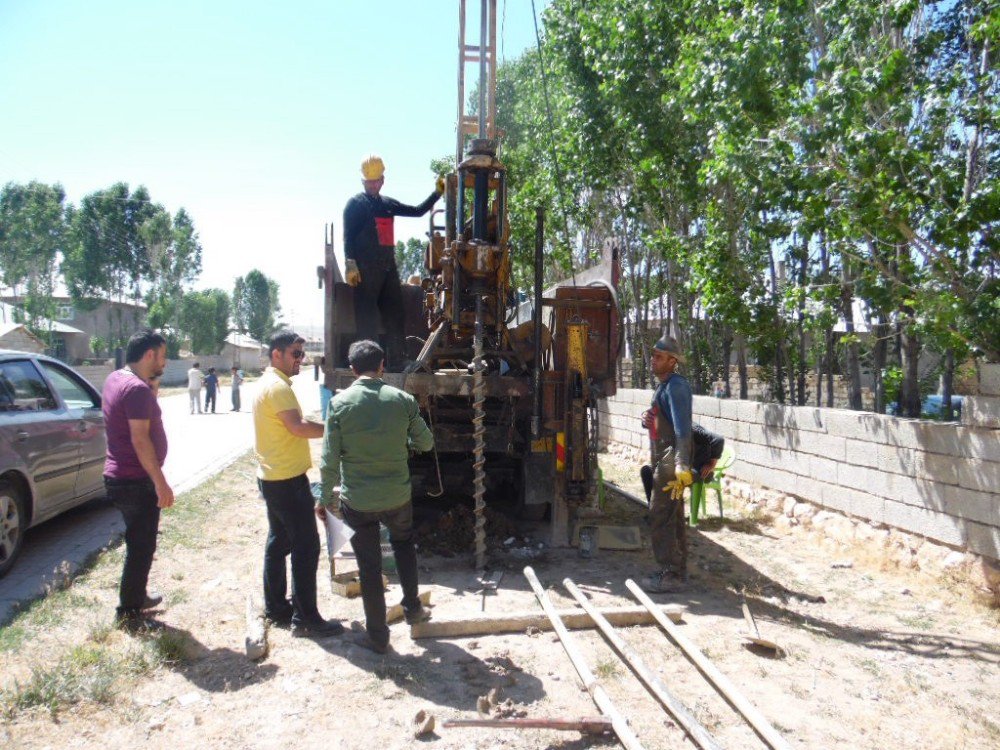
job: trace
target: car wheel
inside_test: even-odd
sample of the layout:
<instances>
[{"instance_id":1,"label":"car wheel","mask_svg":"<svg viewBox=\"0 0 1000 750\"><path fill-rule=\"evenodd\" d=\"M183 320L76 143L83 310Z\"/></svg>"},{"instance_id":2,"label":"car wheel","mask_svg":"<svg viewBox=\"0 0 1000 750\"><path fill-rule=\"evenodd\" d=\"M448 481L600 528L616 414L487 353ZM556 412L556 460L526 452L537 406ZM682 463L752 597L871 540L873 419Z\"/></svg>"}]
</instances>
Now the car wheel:
<instances>
[{"instance_id":1,"label":"car wheel","mask_svg":"<svg viewBox=\"0 0 1000 750\"><path fill-rule=\"evenodd\" d=\"M25 502L19 490L11 482L4 480L0 480L0 577L4 576L13 566L16 559L21 550L27 523L27 518Z\"/></svg>"}]
</instances>

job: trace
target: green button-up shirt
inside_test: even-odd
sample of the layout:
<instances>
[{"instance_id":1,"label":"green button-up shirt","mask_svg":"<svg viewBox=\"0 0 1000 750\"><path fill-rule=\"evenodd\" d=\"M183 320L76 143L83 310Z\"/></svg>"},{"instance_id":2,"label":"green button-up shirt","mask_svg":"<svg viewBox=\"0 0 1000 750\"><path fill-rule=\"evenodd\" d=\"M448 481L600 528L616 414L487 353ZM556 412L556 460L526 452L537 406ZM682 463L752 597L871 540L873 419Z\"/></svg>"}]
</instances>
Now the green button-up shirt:
<instances>
[{"instance_id":1,"label":"green button-up shirt","mask_svg":"<svg viewBox=\"0 0 1000 750\"><path fill-rule=\"evenodd\" d=\"M341 500L354 510L365 512L392 510L411 500L411 486L407 460L408 450L427 451L433 447L433 435L420 415L416 399L411 395L376 378L361 376L349 387L336 395L330 402L320 466L322 485L321 504L329 505L335 504L332 491L339 483Z\"/></svg>"}]
</instances>

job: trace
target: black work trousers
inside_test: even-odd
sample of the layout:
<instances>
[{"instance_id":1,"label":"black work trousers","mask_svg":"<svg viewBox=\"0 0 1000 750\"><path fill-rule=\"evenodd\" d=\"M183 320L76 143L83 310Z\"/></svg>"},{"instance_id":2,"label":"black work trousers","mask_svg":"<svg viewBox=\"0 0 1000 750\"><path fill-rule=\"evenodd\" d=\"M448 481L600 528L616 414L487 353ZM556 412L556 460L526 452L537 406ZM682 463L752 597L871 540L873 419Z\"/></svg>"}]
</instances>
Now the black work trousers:
<instances>
[{"instance_id":1,"label":"black work trousers","mask_svg":"<svg viewBox=\"0 0 1000 750\"><path fill-rule=\"evenodd\" d=\"M378 342L379 320L386 331L385 347L387 358L387 367L400 367L404 356L404 308L401 284L393 251L383 248L374 253L367 253L365 257L356 260L361 280L354 293L357 340L367 339Z\"/></svg>"},{"instance_id":2,"label":"black work trousers","mask_svg":"<svg viewBox=\"0 0 1000 750\"><path fill-rule=\"evenodd\" d=\"M344 520L354 531L351 541L358 566L367 633L373 642L380 645L388 645L389 631L386 621L386 607L384 589L382 581L382 561L379 525L383 523L387 527L396 562L398 576L403 593L402 606L407 611L418 609L421 605L418 595L418 577L416 553L413 541L413 510L411 501L402 506L391 510L371 512L356 511L344 503L342 507Z\"/></svg>"},{"instance_id":3,"label":"black work trousers","mask_svg":"<svg viewBox=\"0 0 1000 750\"><path fill-rule=\"evenodd\" d=\"M118 614L122 616L137 615L142 609L147 593L148 579L155 552L160 515L155 488L151 479L116 479L105 476L104 481L108 498L122 515L125 525L125 555L120 587Z\"/></svg>"},{"instance_id":4,"label":"black work trousers","mask_svg":"<svg viewBox=\"0 0 1000 750\"><path fill-rule=\"evenodd\" d=\"M216 412L216 401L217 395L215 390L210 390L206 389L205 402L205 410L207 414L210 408L212 414Z\"/></svg>"},{"instance_id":5,"label":"black work trousers","mask_svg":"<svg viewBox=\"0 0 1000 750\"><path fill-rule=\"evenodd\" d=\"M275 481L257 480L267 508L269 530L265 548L263 578L265 614L273 620L287 620L290 614L293 624L316 622L321 619L317 606L317 573L320 550L320 543L314 507L314 501L306 475ZM291 606L287 598L287 582L286 559L291 556Z\"/></svg>"}]
</instances>

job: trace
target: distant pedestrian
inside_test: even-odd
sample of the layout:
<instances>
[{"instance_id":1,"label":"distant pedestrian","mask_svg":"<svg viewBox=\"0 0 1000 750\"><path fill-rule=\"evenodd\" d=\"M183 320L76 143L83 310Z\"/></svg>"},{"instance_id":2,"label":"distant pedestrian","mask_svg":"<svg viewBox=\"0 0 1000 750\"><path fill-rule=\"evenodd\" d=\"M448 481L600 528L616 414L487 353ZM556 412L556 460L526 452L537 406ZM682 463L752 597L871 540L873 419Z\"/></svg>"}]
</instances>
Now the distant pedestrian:
<instances>
[{"instance_id":1,"label":"distant pedestrian","mask_svg":"<svg viewBox=\"0 0 1000 750\"><path fill-rule=\"evenodd\" d=\"M237 367L233 366L231 369L232 376L231 385L232 411L239 412L241 407L240 387L243 381L243 377Z\"/></svg>"},{"instance_id":2,"label":"distant pedestrian","mask_svg":"<svg viewBox=\"0 0 1000 750\"><path fill-rule=\"evenodd\" d=\"M204 380L205 388L205 408L206 414L211 408L211 413L216 413L216 400L219 380L214 367L210 367L207 375Z\"/></svg>"},{"instance_id":3,"label":"distant pedestrian","mask_svg":"<svg viewBox=\"0 0 1000 750\"><path fill-rule=\"evenodd\" d=\"M402 603L406 622L413 624L431 618L418 597L418 568L413 536L412 490L408 465L409 450L426 451L433 447L433 436L420 414L416 398L382 381L386 353L373 341L363 340L351 344L347 359L357 379L351 386L337 394L330 403L321 462L322 489L318 514L330 513L343 519L354 531L351 541L358 565L367 632L358 636L357 644L377 653L386 653L389 643L380 544L380 523L388 528L403 594Z\"/></svg>"},{"instance_id":4,"label":"distant pedestrian","mask_svg":"<svg viewBox=\"0 0 1000 750\"><path fill-rule=\"evenodd\" d=\"M125 525L125 554L115 625L131 632L159 626L155 621L144 619L143 612L154 608L162 602L162 596L146 589L155 550L161 508L170 508L174 502L174 494L161 469L167 453L167 440L157 399L149 384L151 379L162 375L166 362L166 340L159 333L146 329L136 333L129 339L126 350L126 366L110 374L102 389L102 409L106 428L107 444L104 479L108 497L122 515Z\"/></svg>"},{"instance_id":5,"label":"distant pedestrian","mask_svg":"<svg viewBox=\"0 0 1000 750\"><path fill-rule=\"evenodd\" d=\"M202 413L200 394L203 378L200 368L199 362L194 362L192 367L187 371L189 399L191 414L198 413Z\"/></svg>"},{"instance_id":6,"label":"distant pedestrian","mask_svg":"<svg viewBox=\"0 0 1000 750\"><path fill-rule=\"evenodd\" d=\"M275 623L290 623L292 637L323 637L342 634L344 628L338 621L324 621L317 608L317 577L320 543L312 493L306 473L312 464L308 439L323 437L323 425L303 418L298 400L291 386L291 377L298 374L304 353L304 339L292 331L282 331L271 336L268 346L270 364L259 382L253 404L258 483L267 507L269 531L265 548L263 576L265 615ZM291 556L292 587L291 602L287 600L286 558Z\"/></svg>"}]
</instances>

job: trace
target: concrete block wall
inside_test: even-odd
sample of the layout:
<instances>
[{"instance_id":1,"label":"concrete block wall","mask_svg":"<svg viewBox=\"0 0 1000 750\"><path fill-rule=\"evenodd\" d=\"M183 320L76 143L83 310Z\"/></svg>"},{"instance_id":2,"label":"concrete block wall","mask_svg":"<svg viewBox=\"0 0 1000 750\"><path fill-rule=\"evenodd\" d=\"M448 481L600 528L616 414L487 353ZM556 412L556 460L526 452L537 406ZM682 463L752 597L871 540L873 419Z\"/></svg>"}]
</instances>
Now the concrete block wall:
<instances>
[{"instance_id":1,"label":"concrete block wall","mask_svg":"<svg viewBox=\"0 0 1000 750\"><path fill-rule=\"evenodd\" d=\"M726 438L738 457L729 474L737 479L793 495L823 507L911 533L995 559L1000 559L1000 430L900 418L870 413L694 396L695 421ZM638 419L651 401L651 390L623 390L599 406L602 444L641 460L648 460L648 438Z\"/></svg>"},{"instance_id":2,"label":"concrete block wall","mask_svg":"<svg viewBox=\"0 0 1000 750\"><path fill-rule=\"evenodd\" d=\"M107 363L100 365L83 365L72 368L85 378L89 382L100 392L107 377L114 369L114 361L110 359Z\"/></svg>"},{"instance_id":3,"label":"concrete block wall","mask_svg":"<svg viewBox=\"0 0 1000 750\"><path fill-rule=\"evenodd\" d=\"M193 363L197 361L203 374L207 374L209 367L215 367L217 375L228 375L233 364L232 356L221 355L207 355L184 359L168 360L161 381L164 386L181 386L187 384L187 371L192 367ZM240 365L242 369L249 372L262 370L266 364L261 359L252 367L244 357Z\"/></svg>"}]
</instances>

